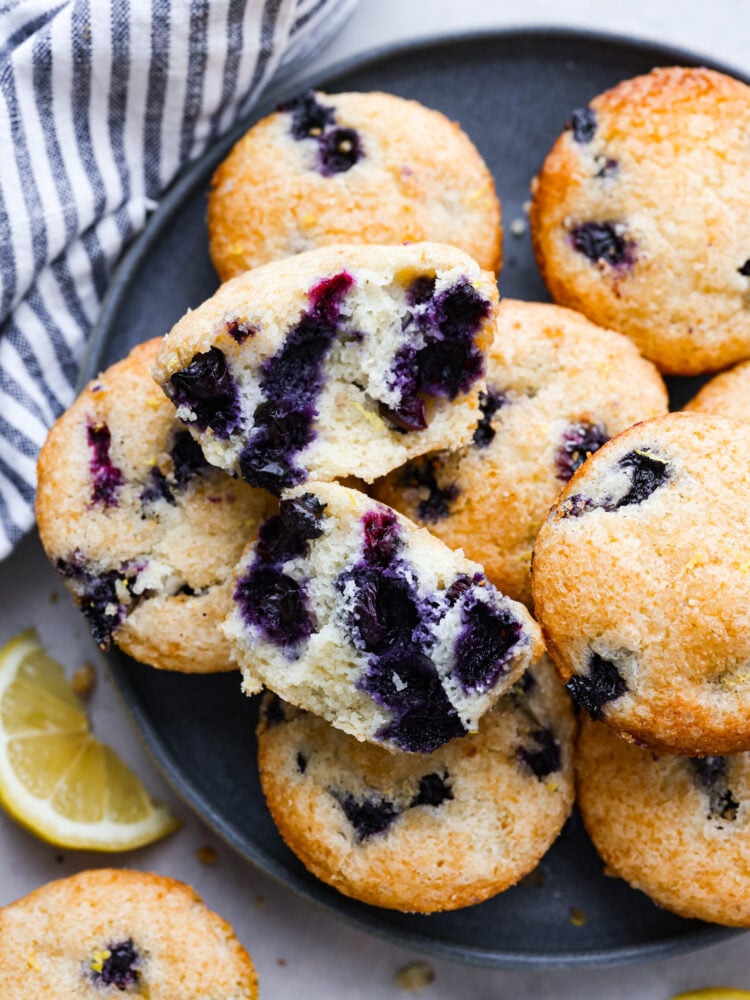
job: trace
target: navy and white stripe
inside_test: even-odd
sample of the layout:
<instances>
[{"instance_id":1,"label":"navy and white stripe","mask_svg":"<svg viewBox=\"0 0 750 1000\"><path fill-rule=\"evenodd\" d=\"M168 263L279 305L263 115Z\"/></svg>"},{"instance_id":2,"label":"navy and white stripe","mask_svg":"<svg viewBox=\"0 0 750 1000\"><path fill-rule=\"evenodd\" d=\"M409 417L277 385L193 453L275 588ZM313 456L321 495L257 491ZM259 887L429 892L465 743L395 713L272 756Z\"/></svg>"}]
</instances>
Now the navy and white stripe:
<instances>
[{"instance_id":1,"label":"navy and white stripe","mask_svg":"<svg viewBox=\"0 0 750 1000\"><path fill-rule=\"evenodd\" d=\"M357 0L15 0L0 2L0 558L4 558L33 522L36 457L52 422L72 401L80 360L116 260L175 176L246 111L273 77L296 67L338 28Z\"/></svg>"}]
</instances>

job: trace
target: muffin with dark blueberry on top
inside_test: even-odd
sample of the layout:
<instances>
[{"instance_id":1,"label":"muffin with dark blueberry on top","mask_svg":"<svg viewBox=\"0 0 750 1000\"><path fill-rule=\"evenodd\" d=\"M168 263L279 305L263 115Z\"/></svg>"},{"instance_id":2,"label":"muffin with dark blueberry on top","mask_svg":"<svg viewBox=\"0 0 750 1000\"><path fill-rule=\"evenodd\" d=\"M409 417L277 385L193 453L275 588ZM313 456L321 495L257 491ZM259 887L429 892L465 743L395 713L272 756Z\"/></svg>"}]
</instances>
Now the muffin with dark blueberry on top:
<instances>
[{"instance_id":1,"label":"muffin with dark blueberry on top","mask_svg":"<svg viewBox=\"0 0 750 1000\"><path fill-rule=\"evenodd\" d=\"M657 754L625 742L607 726L584 719L576 751L576 776L578 803L587 830L607 866L608 874L621 876L660 905L687 918L694 918L741 927L750 927L750 755L694 757Z\"/></svg>"},{"instance_id":2,"label":"muffin with dark blueberry on top","mask_svg":"<svg viewBox=\"0 0 750 1000\"><path fill-rule=\"evenodd\" d=\"M335 243L393 244L428 240L459 246L488 270L499 271L501 256L500 208L491 174L474 145L456 123L412 100L385 93L348 93L331 95L309 91L281 105L276 112L257 123L238 143L214 175L208 213L211 257L222 281L245 270L291 254Z\"/></svg>"},{"instance_id":3,"label":"muffin with dark blueberry on top","mask_svg":"<svg viewBox=\"0 0 750 1000\"><path fill-rule=\"evenodd\" d=\"M425 913L454 909L480 902L513 885L537 864L561 830L573 804L572 743L575 727L571 706L548 660L541 660L481 720L478 732L450 743L428 755L392 754L370 744L361 744L315 716L295 708L268 692L264 697L258 731L260 779L271 812L285 841L313 873L345 894L378 906Z\"/></svg>"},{"instance_id":4,"label":"muffin with dark blueberry on top","mask_svg":"<svg viewBox=\"0 0 750 1000\"><path fill-rule=\"evenodd\" d=\"M732 78L704 68L669 67L621 83L574 112L533 184L532 235L538 263L554 300L584 312L592 321L627 334L662 371L675 374L694 374L716 370L750 356L750 143L750 87Z\"/></svg>"},{"instance_id":5,"label":"muffin with dark blueberry on top","mask_svg":"<svg viewBox=\"0 0 750 1000\"><path fill-rule=\"evenodd\" d=\"M135 347L129 355L92 381L52 428L39 458L36 512L43 547L85 615L97 643L105 649L113 641L135 658L157 667L188 672L211 672L231 669L229 646L218 626L231 608L231 574L251 532L276 507L273 497L209 465L193 438L177 418L175 408L154 383L149 370L160 348L159 338Z\"/></svg>"},{"instance_id":6,"label":"muffin with dark blueberry on top","mask_svg":"<svg viewBox=\"0 0 750 1000\"><path fill-rule=\"evenodd\" d=\"M531 603L530 562L536 534L552 504L578 467L611 437L637 421L667 412L666 388L654 366L642 358L627 337L597 327L573 311L550 305L505 300L500 303L496 334L487 358L487 387L480 399L481 414L470 442L462 450L437 452L413 460L375 485L375 495L427 528L452 548L461 547L469 558L478 559L495 586L514 599Z\"/></svg>"},{"instance_id":7,"label":"muffin with dark blueberry on top","mask_svg":"<svg viewBox=\"0 0 750 1000\"><path fill-rule=\"evenodd\" d=\"M476 730L480 719L543 652L539 628L523 606L504 597L488 580L479 565L454 552L423 529L361 493L336 484L310 483L288 492L280 504L280 513L263 523L236 570L233 611L224 626L243 673L245 693L254 695L264 685L286 700L324 718L347 733L394 750L427 754L450 740Z\"/></svg>"},{"instance_id":8,"label":"muffin with dark blueberry on top","mask_svg":"<svg viewBox=\"0 0 750 1000\"><path fill-rule=\"evenodd\" d=\"M750 427L732 420L695 413L674 413L633 426L602 447L576 473L541 528L534 551L532 578L534 604L549 650L573 698L595 719L603 719L620 733L651 748L694 756L736 753L750 748L750 608L747 597L750 574L750 534L747 523L750 506Z\"/></svg>"},{"instance_id":9,"label":"muffin with dark blueberry on top","mask_svg":"<svg viewBox=\"0 0 750 1000\"><path fill-rule=\"evenodd\" d=\"M479 393L484 386L485 352L493 336L497 297L495 279L458 248L424 242L410 246L346 246L326 247L271 263L226 282L211 298L182 318L166 337L154 368L155 377L212 464L276 494L309 478L327 480L354 475L369 482L417 454L470 439L476 419Z\"/></svg>"},{"instance_id":10,"label":"muffin with dark blueberry on top","mask_svg":"<svg viewBox=\"0 0 750 1000\"><path fill-rule=\"evenodd\" d=\"M190 886L163 876L131 870L100 869L84 871L69 878L51 882L0 911L0 995L6 1000L103 1000L130 996L157 1000L258 1000L257 978L250 956L238 941L228 923L207 908Z\"/></svg>"}]
</instances>

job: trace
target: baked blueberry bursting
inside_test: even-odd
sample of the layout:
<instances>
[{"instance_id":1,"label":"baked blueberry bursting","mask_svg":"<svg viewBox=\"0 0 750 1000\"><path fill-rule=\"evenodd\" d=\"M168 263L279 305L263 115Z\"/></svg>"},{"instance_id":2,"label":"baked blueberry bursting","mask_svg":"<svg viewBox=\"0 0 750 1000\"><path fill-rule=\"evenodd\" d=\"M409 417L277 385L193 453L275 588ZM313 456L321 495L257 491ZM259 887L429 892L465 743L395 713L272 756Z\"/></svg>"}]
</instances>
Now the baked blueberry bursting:
<instances>
[{"instance_id":1,"label":"baked blueberry bursting","mask_svg":"<svg viewBox=\"0 0 750 1000\"><path fill-rule=\"evenodd\" d=\"M473 436L473 443L480 448L487 448L496 435L496 431L492 424L492 419L496 412L509 402L507 396L488 385L486 392L481 392L479 396L479 404L482 415L475 429Z\"/></svg>"},{"instance_id":2,"label":"baked blueberry bursting","mask_svg":"<svg viewBox=\"0 0 750 1000\"><path fill-rule=\"evenodd\" d=\"M125 618L126 608L121 604L118 594L118 584L129 587L136 578L138 572L126 570L111 570L100 573L93 572L84 557L79 553L75 553L70 561L58 559L56 565L57 570L63 577L80 582L82 592L78 598L80 609L88 621L93 637L98 645L105 650L109 648L113 632Z\"/></svg>"},{"instance_id":3,"label":"baked blueberry bursting","mask_svg":"<svg viewBox=\"0 0 750 1000\"><path fill-rule=\"evenodd\" d=\"M329 177L335 174L346 172L357 163L363 154L360 140L356 131L349 128L336 128L329 131L320 139L318 152L319 164L319 172L324 176Z\"/></svg>"},{"instance_id":4,"label":"baked blueberry bursting","mask_svg":"<svg viewBox=\"0 0 750 1000\"><path fill-rule=\"evenodd\" d=\"M516 752L518 760L527 766L540 781L560 769L560 751L558 742L553 732L547 728L540 728L529 733L533 745L519 747Z\"/></svg>"},{"instance_id":5,"label":"baked blueberry bursting","mask_svg":"<svg viewBox=\"0 0 750 1000\"><path fill-rule=\"evenodd\" d=\"M642 450L635 450L626 454L618 463L620 467L628 471L632 482L626 493L618 500L611 509L618 509L624 506L637 505L648 499L652 494L669 480L671 473L670 464L665 460L661 459Z\"/></svg>"},{"instance_id":6,"label":"baked blueberry bursting","mask_svg":"<svg viewBox=\"0 0 750 1000\"><path fill-rule=\"evenodd\" d=\"M736 820L739 807L739 803L728 786L726 758L719 756L710 756L703 758L691 758L689 762L701 787L708 796L709 802L708 819L722 819L728 821Z\"/></svg>"},{"instance_id":7,"label":"baked blueberry bursting","mask_svg":"<svg viewBox=\"0 0 750 1000\"><path fill-rule=\"evenodd\" d=\"M478 595L483 591L496 591L477 573L472 585L460 595L462 628L457 640L454 654L455 664L452 673L465 692L484 693L492 688L507 671L508 664L521 636L522 626L512 613L483 602Z\"/></svg>"},{"instance_id":8,"label":"baked blueberry bursting","mask_svg":"<svg viewBox=\"0 0 750 1000\"><path fill-rule=\"evenodd\" d=\"M377 796L358 798L351 793L329 790L331 794L341 806L349 822L355 831L357 842L362 842L377 834L386 832L399 815L399 811L395 803L388 799Z\"/></svg>"},{"instance_id":9,"label":"baked blueberry bursting","mask_svg":"<svg viewBox=\"0 0 750 1000\"><path fill-rule=\"evenodd\" d=\"M170 451L173 467L173 478L178 488L185 488L193 476L208 469L208 464L198 444L188 431L181 431L176 434Z\"/></svg>"},{"instance_id":10,"label":"baked blueberry bursting","mask_svg":"<svg viewBox=\"0 0 750 1000\"><path fill-rule=\"evenodd\" d=\"M299 751L296 756L296 763L297 769L300 774L304 774L306 770L307 766L307 758Z\"/></svg>"},{"instance_id":11,"label":"baked blueberry bursting","mask_svg":"<svg viewBox=\"0 0 750 1000\"><path fill-rule=\"evenodd\" d=\"M255 336L256 332L255 328L245 322L238 319L235 319L227 323L226 331L237 343L241 345L250 337Z\"/></svg>"},{"instance_id":12,"label":"baked blueberry bursting","mask_svg":"<svg viewBox=\"0 0 750 1000\"><path fill-rule=\"evenodd\" d=\"M417 508L417 516L424 522L432 523L447 518L451 512L451 503L456 500L460 492L455 482L442 487L438 484L436 472L440 465L439 459L434 456L424 456L407 464L400 479L400 483L403 488L419 490L420 498Z\"/></svg>"},{"instance_id":13,"label":"baked blueberry bursting","mask_svg":"<svg viewBox=\"0 0 750 1000\"><path fill-rule=\"evenodd\" d=\"M407 432L426 429L427 423L423 395L454 400L459 393L467 392L484 372L484 358L473 340L491 311L490 304L465 278L436 295L434 277L423 275L416 279L407 290L406 297L410 310L404 318L403 333L406 344L397 352L388 380L391 387L399 391L400 399L395 406L380 405L381 414L399 429Z\"/></svg>"},{"instance_id":14,"label":"baked blueberry bursting","mask_svg":"<svg viewBox=\"0 0 750 1000\"><path fill-rule=\"evenodd\" d=\"M589 455L596 451L610 439L603 425L584 422L571 424L562 435L562 441L556 452L555 459L557 478L563 481L569 481L575 472L584 462Z\"/></svg>"},{"instance_id":15,"label":"baked blueberry bursting","mask_svg":"<svg viewBox=\"0 0 750 1000\"><path fill-rule=\"evenodd\" d=\"M600 165L594 176L599 179L607 179L614 176L619 171L619 162L613 158L598 157L596 161Z\"/></svg>"},{"instance_id":16,"label":"baked blueberry bursting","mask_svg":"<svg viewBox=\"0 0 750 1000\"><path fill-rule=\"evenodd\" d=\"M233 596L246 624L257 629L264 638L285 651L290 658L294 658L299 644L312 633L315 624L307 597L305 583L296 580L283 572L283 565L290 560L308 555L309 541L323 534L324 506L310 493L300 497L282 501L279 514L265 521L259 531L252 562L248 570L237 582Z\"/></svg>"},{"instance_id":17,"label":"baked blueberry bursting","mask_svg":"<svg viewBox=\"0 0 750 1000\"><path fill-rule=\"evenodd\" d=\"M164 388L176 407L190 410L193 417L191 423L203 432L210 428L219 438L227 438L239 426L241 415L237 385L229 372L223 352L218 347L212 347L209 351L194 355L189 365L173 374Z\"/></svg>"},{"instance_id":18,"label":"baked blueberry bursting","mask_svg":"<svg viewBox=\"0 0 750 1000\"><path fill-rule=\"evenodd\" d=\"M140 974L136 967L138 962L138 955L132 939L122 942L110 944L107 948L108 955L103 961L101 971L92 971L92 982L97 986L113 986L124 992L130 987L139 984Z\"/></svg>"},{"instance_id":19,"label":"baked blueberry bursting","mask_svg":"<svg viewBox=\"0 0 750 1000\"><path fill-rule=\"evenodd\" d=\"M92 478L92 502L101 503L107 507L117 506L118 501L117 497L120 486L124 484L124 477L120 469L113 464L110 457L111 433L106 423L97 423L89 422L87 428L87 440L92 453L89 465Z\"/></svg>"},{"instance_id":20,"label":"baked blueberry bursting","mask_svg":"<svg viewBox=\"0 0 750 1000\"><path fill-rule=\"evenodd\" d=\"M581 144L586 144L592 140L596 131L597 123L595 112L590 107L586 106L573 111L569 122L567 126L572 129L574 140Z\"/></svg>"},{"instance_id":21,"label":"baked blueberry bursting","mask_svg":"<svg viewBox=\"0 0 750 1000\"><path fill-rule=\"evenodd\" d=\"M160 500L162 500L174 506L176 503L174 496L166 477L158 467L154 466L150 471L148 481L140 495L140 500L143 505L152 504Z\"/></svg>"},{"instance_id":22,"label":"baked blueberry bursting","mask_svg":"<svg viewBox=\"0 0 750 1000\"><path fill-rule=\"evenodd\" d=\"M626 693L628 689L625 681L619 673L615 664L596 653L592 653L589 661L588 675L573 675L564 686L578 704L596 721L603 717L603 707L606 703L616 700Z\"/></svg>"},{"instance_id":23,"label":"baked blueberry bursting","mask_svg":"<svg viewBox=\"0 0 750 1000\"><path fill-rule=\"evenodd\" d=\"M446 770L442 775L436 772L423 776L419 782L418 790L410 803L410 807L425 806L439 807L443 802L455 799L448 780L450 776Z\"/></svg>"},{"instance_id":24,"label":"baked blueberry bursting","mask_svg":"<svg viewBox=\"0 0 750 1000\"><path fill-rule=\"evenodd\" d=\"M599 501L577 494L564 501L559 507L562 517L577 517L595 509L602 509L609 512L617 511L623 507L640 504L647 500L653 493L668 482L672 474L670 462L640 449L629 452L619 460L618 466L628 473L630 481L625 493L618 497L609 497Z\"/></svg>"},{"instance_id":25,"label":"baked blueberry bursting","mask_svg":"<svg viewBox=\"0 0 750 1000\"><path fill-rule=\"evenodd\" d=\"M741 267L738 268L738 272L743 276L750 277L750 259L747 259Z\"/></svg>"},{"instance_id":26,"label":"baked blueberry bursting","mask_svg":"<svg viewBox=\"0 0 750 1000\"><path fill-rule=\"evenodd\" d=\"M294 139L299 141L308 138L318 138L335 120L335 113L332 107L323 105L318 101L315 92L310 90L278 106L276 111L290 113L292 117L291 132Z\"/></svg>"},{"instance_id":27,"label":"baked blueberry bursting","mask_svg":"<svg viewBox=\"0 0 750 1000\"><path fill-rule=\"evenodd\" d=\"M464 735L465 729L447 696L428 651L434 639L426 633L423 624L432 614L431 608L420 603L413 585L414 571L401 556L403 545L397 520L392 511L383 508L364 514L362 560L338 576L334 587L345 596L348 604L346 624L354 648L369 654L367 670L358 685L394 717L376 733L378 739L391 741L405 751L428 753L455 736Z\"/></svg>"},{"instance_id":28,"label":"baked blueberry bursting","mask_svg":"<svg viewBox=\"0 0 750 1000\"><path fill-rule=\"evenodd\" d=\"M614 266L631 266L634 261L634 244L625 237L622 226L618 223L608 222L588 222L575 227L570 234L571 243L575 250L583 254L593 263L603 261Z\"/></svg>"},{"instance_id":29,"label":"baked blueberry bursting","mask_svg":"<svg viewBox=\"0 0 750 1000\"><path fill-rule=\"evenodd\" d=\"M318 172L323 176L328 177L348 171L363 157L364 153L359 135L354 129L335 126L335 108L320 104L314 92L309 91L296 98L279 106L278 111L291 113L292 117L291 133L294 139L299 141L313 138L318 144L317 164Z\"/></svg>"},{"instance_id":30,"label":"baked blueberry bursting","mask_svg":"<svg viewBox=\"0 0 750 1000\"><path fill-rule=\"evenodd\" d=\"M278 495L282 490L307 478L307 471L295 464L295 456L314 440L313 421L317 414L316 402L324 381L323 364L339 331L339 319L342 300L354 283L354 279L345 271L317 283L309 292L309 308L289 332L281 349L262 365L260 384L263 400L256 408L253 418L253 429L239 460L241 474L246 481Z\"/></svg>"},{"instance_id":31,"label":"baked blueberry bursting","mask_svg":"<svg viewBox=\"0 0 750 1000\"><path fill-rule=\"evenodd\" d=\"M170 452L172 463L172 473L167 477L158 466L154 466L149 472L149 480L139 496L142 504L150 504L162 499L171 505L176 505L175 489L181 490L186 488L193 476L207 469L208 465L198 445L187 430L176 433Z\"/></svg>"}]
</instances>

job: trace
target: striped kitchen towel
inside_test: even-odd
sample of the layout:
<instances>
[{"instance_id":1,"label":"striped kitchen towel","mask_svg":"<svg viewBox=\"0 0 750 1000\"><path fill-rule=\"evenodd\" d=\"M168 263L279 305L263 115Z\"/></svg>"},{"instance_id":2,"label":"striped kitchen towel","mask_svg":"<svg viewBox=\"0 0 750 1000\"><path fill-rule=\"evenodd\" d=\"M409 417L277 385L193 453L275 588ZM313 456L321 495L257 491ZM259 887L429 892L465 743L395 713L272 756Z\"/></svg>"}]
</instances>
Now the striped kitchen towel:
<instances>
[{"instance_id":1,"label":"striped kitchen towel","mask_svg":"<svg viewBox=\"0 0 750 1000\"><path fill-rule=\"evenodd\" d=\"M322 45L342 23L357 0L0 0L0 558L4 558L33 523L36 456L54 419L73 401L80 360L116 261L175 176L245 113L272 79L295 68Z\"/></svg>"}]
</instances>

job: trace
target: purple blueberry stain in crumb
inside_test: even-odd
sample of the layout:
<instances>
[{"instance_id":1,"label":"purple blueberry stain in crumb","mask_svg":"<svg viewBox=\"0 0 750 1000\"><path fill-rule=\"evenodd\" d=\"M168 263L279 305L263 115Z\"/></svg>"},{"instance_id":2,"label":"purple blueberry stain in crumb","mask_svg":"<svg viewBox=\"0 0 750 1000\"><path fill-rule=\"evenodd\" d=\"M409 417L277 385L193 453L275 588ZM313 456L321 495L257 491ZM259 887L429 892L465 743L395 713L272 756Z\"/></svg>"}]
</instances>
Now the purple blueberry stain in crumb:
<instances>
[{"instance_id":1,"label":"purple blueberry stain in crumb","mask_svg":"<svg viewBox=\"0 0 750 1000\"><path fill-rule=\"evenodd\" d=\"M730 822L736 820L740 804L737 800L728 786L726 758L721 756L710 756L703 758L690 758L689 763L703 791L707 794L709 801L708 819L722 819Z\"/></svg>"},{"instance_id":2,"label":"purple blueberry stain in crumb","mask_svg":"<svg viewBox=\"0 0 750 1000\"><path fill-rule=\"evenodd\" d=\"M625 227L620 223L610 221L600 222L585 222L570 231L570 238L573 248L593 263L602 261L615 267L631 267L635 258L634 252L636 244L625 236Z\"/></svg>"},{"instance_id":3,"label":"purple blueberry stain in crumb","mask_svg":"<svg viewBox=\"0 0 750 1000\"><path fill-rule=\"evenodd\" d=\"M586 144L592 140L596 131L597 125L596 115L592 108L586 106L574 110L566 127L572 130L574 140L581 144Z\"/></svg>"},{"instance_id":4,"label":"purple blueberry stain in crumb","mask_svg":"<svg viewBox=\"0 0 750 1000\"><path fill-rule=\"evenodd\" d=\"M458 498L460 491L454 482L441 487L437 479L437 471L440 465L439 459L434 456L423 456L410 462L404 467L399 483L402 488L416 490L420 493L417 508L417 516L424 522L433 523L448 517L451 512L451 504Z\"/></svg>"},{"instance_id":5,"label":"purple blueberry stain in crumb","mask_svg":"<svg viewBox=\"0 0 750 1000\"><path fill-rule=\"evenodd\" d=\"M314 91L309 90L277 106L277 111L292 114L291 131L293 138L299 141L308 138L318 138L335 120L335 113L334 108L321 104Z\"/></svg>"},{"instance_id":6,"label":"purple blueberry stain in crumb","mask_svg":"<svg viewBox=\"0 0 750 1000\"><path fill-rule=\"evenodd\" d=\"M376 795L360 798L351 793L329 789L330 793L341 807L348 821L355 831L357 842L361 843L374 836L385 833L398 817L399 811L395 803L384 797Z\"/></svg>"},{"instance_id":7,"label":"purple blueberry stain in crumb","mask_svg":"<svg viewBox=\"0 0 750 1000\"><path fill-rule=\"evenodd\" d=\"M352 168L363 156L362 145L358 134L355 130L348 128L333 128L320 138L318 151L319 165L319 172L326 177L345 172Z\"/></svg>"},{"instance_id":8,"label":"purple blueberry stain in crumb","mask_svg":"<svg viewBox=\"0 0 750 1000\"><path fill-rule=\"evenodd\" d=\"M233 338L237 344L242 345L247 339L256 335L257 331L254 327L245 320L240 320L238 317L226 323L226 333Z\"/></svg>"},{"instance_id":9,"label":"purple blueberry stain in crumb","mask_svg":"<svg viewBox=\"0 0 750 1000\"><path fill-rule=\"evenodd\" d=\"M750 277L750 257L738 268L738 272L743 276Z\"/></svg>"},{"instance_id":10,"label":"purple blueberry stain in crumb","mask_svg":"<svg viewBox=\"0 0 750 1000\"><path fill-rule=\"evenodd\" d=\"M295 458L315 437L313 422L317 415L316 402L324 381L323 363L339 331L340 310L343 299L355 282L351 275L344 271L319 282L309 290L309 308L289 332L281 349L261 366L260 388L264 398L253 414L253 429L239 459L240 470L244 479L252 485L266 489L278 496L283 489L307 479L307 471L295 464Z\"/></svg>"},{"instance_id":11,"label":"purple blueberry stain in crumb","mask_svg":"<svg viewBox=\"0 0 750 1000\"><path fill-rule=\"evenodd\" d=\"M628 688L626 682L613 662L594 652L590 657L587 675L573 675L568 681L565 686L572 697L589 715L594 720L600 720L603 716L603 707L606 703L617 700L627 692Z\"/></svg>"},{"instance_id":12,"label":"purple blueberry stain in crumb","mask_svg":"<svg viewBox=\"0 0 750 1000\"><path fill-rule=\"evenodd\" d=\"M202 431L210 429L220 438L228 438L239 425L241 417L238 387L228 368L225 355L218 347L212 347L209 351L194 355L189 365L173 374L164 387L167 394L176 407L189 409L193 416L192 424Z\"/></svg>"},{"instance_id":13,"label":"purple blueberry stain in crumb","mask_svg":"<svg viewBox=\"0 0 750 1000\"><path fill-rule=\"evenodd\" d=\"M555 464L557 478L563 481L568 481L589 456L603 446L609 439L606 429L603 425L583 421L569 426L562 435L562 440L555 454Z\"/></svg>"},{"instance_id":14,"label":"purple blueberry stain in crumb","mask_svg":"<svg viewBox=\"0 0 750 1000\"><path fill-rule=\"evenodd\" d=\"M117 506L119 488L124 484L124 476L120 469L112 463L110 456L111 438L111 433L106 423L89 421L87 427L87 438L91 453L89 465L92 478L92 502L101 503L106 507L112 507Z\"/></svg>"},{"instance_id":15,"label":"purple blueberry stain in crumb","mask_svg":"<svg viewBox=\"0 0 750 1000\"><path fill-rule=\"evenodd\" d=\"M406 290L406 300L411 310L405 316L403 334L407 342L397 351L389 376L389 384L400 393L397 405L381 405L381 414L392 422L396 428L406 432L424 430L427 426L423 396L453 400L459 393L466 392L484 373L484 358L474 339L492 310L490 302L473 287L467 278L461 278L453 285L436 294L434 276L422 275L415 279Z\"/></svg>"},{"instance_id":16,"label":"purple blueberry stain in crumb","mask_svg":"<svg viewBox=\"0 0 750 1000\"><path fill-rule=\"evenodd\" d=\"M560 747L554 733L548 728L539 728L530 733L531 745L518 747L516 752L518 760L528 767L540 781L560 769Z\"/></svg>"},{"instance_id":17,"label":"purple blueberry stain in crumb","mask_svg":"<svg viewBox=\"0 0 750 1000\"><path fill-rule=\"evenodd\" d=\"M138 984L140 980L140 973L138 967L139 956L132 938L125 941L110 944L104 949L95 953L91 965L91 977L95 986L113 986L123 992Z\"/></svg>"},{"instance_id":18,"label":"purple blueberry stain in crumb","mask_svg":"<svg viewBox=\"0 0 750 1000\"><path fill-rule=\"evenodd\" d=\"M488 385L487 390L479 393L479 405L482 416L478 422L473 435L473 444L480 448L488 447L496 435L496 431L492 424L492 419L497 412L509 402L507 395Z\"/></svg>"},{"instance_id":19,"label":"purple blueberry stain in crumb","mask_svg":"<svg viewBox=\"0 0 750 1000\"><path fill-rule=\"evenodd\" d=\"M443 802L454 800L454 795L449 781L450 773L446 771L441 774L434 772L423 776L419 781L418 789L410 803L410 807L425 806L439 807Z\"/></svg>"},{"instance_id":20,"label":"purple blueberry stain in crumb","mask_svg":"<svg viewBox=\"0 0 750 1000\"><path fill-rule=\"evenodd\" d=\"M427 654L431 640L424 635L424 622L433 611L419 600L413 582L415 574L402 555L403 542L395 513L384 507L366 512L362 520L363 545L361 561L341 572L334 587L349 600L346 623L350 639L355 648L369 655L368 666L357 685L393 716L376 733L377 739L390 741L406 751L429 753L453 737L464 735L465 730L443 687L435 665Z\"/></svg>"},{"instance_id":21,"label":"purple blueberry stain in crumb","mask_svg":"<svg viewBox=\"0 0 750 1000\"><path fill-rule=\"evenodd\" d=\"M290 658L295 658L299 645L313 633L315 624L308 600L304 581L298 581L283 572L284 563L309 554L309 541L323 534L324 506L310 493L299 497L282 501L279 514L267 519L260 527L251 563L246 572L239 578L235 587L234 598L246 625L256 628L266 640L284 650Z\"/></svg>"},{"instance_id":22,"label":"purple blueberry stain in crumb","mask_svg":"<svg viewBox=\"0 0 750 1000\"><path fill-rule=\"evenodd\" d=\"M302 752L298 752L296 756L296 765L297 769L300 774L304 774L306 770L307 766L307 759Z\"/></svg>"}]
</instances>

